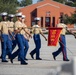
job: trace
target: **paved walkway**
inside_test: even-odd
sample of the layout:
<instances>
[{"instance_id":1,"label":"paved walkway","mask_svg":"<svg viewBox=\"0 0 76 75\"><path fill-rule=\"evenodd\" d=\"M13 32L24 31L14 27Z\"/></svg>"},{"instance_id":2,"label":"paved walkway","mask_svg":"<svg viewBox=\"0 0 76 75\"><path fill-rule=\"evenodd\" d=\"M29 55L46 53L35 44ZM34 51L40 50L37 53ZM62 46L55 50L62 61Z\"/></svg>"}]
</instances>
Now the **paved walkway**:
<instances>
[{"instance_id":1,"label":"paved walkway","mask_svg":"<svg viewBox=\"0 0 76 75\"><path fill-rule=\"evenodd\" d=\"M62 59L62 54L61 54L58 56L56 61L54 61L52 56L52 52L58 49L59 45L56 47L51 47L49 46L48 48L47 43L43 37L41 37L42 42L42 46L40 55L43 60L32 60L29 54L31 50L33 50L35 46L34 45L33 39L30 39L29 46L30 44L29 52L28 50L27 58L30 59L26 62L28 62L28 65L20 65L20 62L17 61L17 57L15 60L14 58L14 63L12 64L11 65L10 61L7 63L2 63L0 60L0 75L53 75L51 72L55 71L57 67L64 63L70 63L70 61L68 62L64 62ZM74 57L76 56L76 39L71 35L66 35L67 45L67 49L68 57L70 60ZM69 75L71 74L64 73L62 71L60 75ZM15 51L17 48L16 46L16 48Z\"/></svg>"}]
</instances>

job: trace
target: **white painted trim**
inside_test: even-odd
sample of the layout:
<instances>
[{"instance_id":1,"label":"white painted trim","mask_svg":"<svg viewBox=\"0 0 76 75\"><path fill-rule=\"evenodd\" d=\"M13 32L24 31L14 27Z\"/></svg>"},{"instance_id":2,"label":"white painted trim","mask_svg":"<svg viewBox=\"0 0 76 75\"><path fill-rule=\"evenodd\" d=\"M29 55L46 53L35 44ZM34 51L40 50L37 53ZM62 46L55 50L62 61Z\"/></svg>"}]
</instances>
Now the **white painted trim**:
<instances>
[{"instance_id":1,"label":"white painted trim","mask_svg":"<svg viewBox=\"0 0 76 75\"><path fill-rule=\"evenodd\" d=\"M61 7L48 3L45 4L37 7L38 8L40 8L44 6L48 5L52 6L56 8L60 8Z\"/></svg>"}]
</instances>

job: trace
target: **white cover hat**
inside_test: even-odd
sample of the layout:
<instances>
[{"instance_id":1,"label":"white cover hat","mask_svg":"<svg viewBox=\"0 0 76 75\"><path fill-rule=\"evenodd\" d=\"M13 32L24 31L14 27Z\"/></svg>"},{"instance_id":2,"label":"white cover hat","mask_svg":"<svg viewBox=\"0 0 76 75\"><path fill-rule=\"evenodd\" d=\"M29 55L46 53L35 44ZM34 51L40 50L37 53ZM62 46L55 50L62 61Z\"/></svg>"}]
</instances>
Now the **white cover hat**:
<instances>
[{"instance_id":1,"label":"white cover hat","mask_svg":"<svg viewBox=\"0 0 76 75\"><path fill-rule=\"evenodd\" d=\"M16 16L22 16L22 12L18 12L20 13L16 13Z\"/></svg>"},{"instance_id":2,"label":"white cover hat","mask_svg":"<svg viewBox=\"0 0 76 75\"><path fill-rule=\"evenodd\" d=\"M3 16L7 16L7 12L2 12L0 15Z\"/></svg>"},{"instance_id":3,"label":"white cover hat","mask_svg":"<svg viewBox=\"0 0 76 75\"><path fill-rule=\"evenodd\" d=\"M11 14L7 15L10 17L14 17L16 15Z\"/></svg>"},{"instance_id":4,"label":"white cover hat","mask_svg":"<svg viewBox=\"0 0 76 75\"><path fill-rule=\"evenodd\" d=\"M36 17L35 19L34 17L34 20L38 20L38 21L42 19L40 17Z\"/></svg>"},{"instance_id":5,"label":"white cover hat","mask_svg":"<svg viewBox=\"0 0 76 75\"><path fill-rule=\"evenodd\" d=\"M22 18L25 18L27 16L23 15L22 14Z\"/></svg>"}]
</instances>

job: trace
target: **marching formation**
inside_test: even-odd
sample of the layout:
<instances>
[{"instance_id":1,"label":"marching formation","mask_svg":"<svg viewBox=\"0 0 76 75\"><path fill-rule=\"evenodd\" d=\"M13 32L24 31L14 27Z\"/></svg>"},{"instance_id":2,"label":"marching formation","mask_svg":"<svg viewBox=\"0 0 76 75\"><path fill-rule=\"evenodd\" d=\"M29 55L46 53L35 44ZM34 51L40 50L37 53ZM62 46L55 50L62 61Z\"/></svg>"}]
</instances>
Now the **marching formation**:
<instances>
[{"instance_id":1,"label":"marching formation","mask_svg":"<svg viewBox=\"0 0 76 75\"><path fill-rule=\"evenodd\" d=\"M18 61L20 61L20 64L22 65L26 65L29 64L25 61L29 59L26 58L29 47L28 41L29 43L29 38L32 38L32 36L28 28L27 29L27 25L25 23L25 17L21 12L14 14L16 15L10 14L9 13L9 16L6 12L4 12L0 14L2 18L2 21L0 23L0 32L1 48L1 56L2 62L9 62L6 60L6 56L8 55L8 59L9 57L11 63L13 63L13 59L18 56ZM33 25L32 30L31 30L33 34L33 37L35 45L34 51L33 49L30 53L31 58L34 59L34 54L36 54L36 60L42 60L40 57L40 53L41 43L40 34L43 36L46 41L47 41L47 39L44 35L41 28L38 24L38 23L40 19L41 18L37 17L33 20L35 20L35 25ZM67 58L66 43L65 36L66 30L65 32L66 28L66 25L62 23L64 22L61 22L56 26L63 28L61 33L59 41L60 47L57 51L52 53L54 60L56 60L56 56L62 52L63 54L63 61L69 61L68 56ZM18 46L18 50L17 50L13 53L12 53L14 49L16 46L17 44ZM15 15L17 17L17 21L14 23L13 21ZM8 20L9 19L7 22L7 14L8 16ZM70 30L69 32L71 32L73 34Z\"/></svg>"},{"instance_id":2,"label":"marching formation","mask_svg":"<svg viewBox=\"0 0 76 75\"><path fill-rule=\"evenodd\" d=\"M31 36L29 29L28 29L26 24L25 26L25 18L24 14L23 16L21 12L17 13L15 14L17 15L9 14L9 15L5 12L3 12L2 14L1 12L2 21L0 23L0 34L1 32L0 37L1 41L1 45L2 49L1 47L2 52L1 56L2 60L2 62L8 62L6 59L6 55L8 55L9 60L10 58L11 63L13 63L13 59L18 56L18 61L20 61L20 64L22 65L26 65L29 64L25 61L28 60L26 57L28 49L29 49L29 43L28 45L29 38L32 38L32 34ZM33 56L36 52L36 60L41 60L40 55L39 57L40 53L41 43L40 37L40 33L45 39L46 41L47 39L42 32L42 30L38 24L38 20L39 22L40 18L35 18L36 24L32 27L32 31L34 35L33 36L36 47L30 54L33 59L35 58ZM13 54L12 52L16 46L17 44L18 46L18 50L16 50ZM15 15L17 18L17 20L14 24L13 19ZM9 19L7 22L6 18L7 20L7 15L8 15L8 19Z\"/></svg>"}]
</instances>

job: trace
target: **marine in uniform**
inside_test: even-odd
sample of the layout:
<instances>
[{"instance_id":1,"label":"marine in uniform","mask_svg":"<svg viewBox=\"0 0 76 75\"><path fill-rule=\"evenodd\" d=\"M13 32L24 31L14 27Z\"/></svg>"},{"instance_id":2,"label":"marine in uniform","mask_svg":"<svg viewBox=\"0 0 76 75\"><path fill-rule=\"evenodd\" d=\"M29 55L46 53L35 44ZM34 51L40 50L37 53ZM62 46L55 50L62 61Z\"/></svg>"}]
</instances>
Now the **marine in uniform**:
<instances>
[{"instance_id":1,"label":"marine in uniform","mask_svg":"<svg viewBox=\"0 0 76 75\"><path fill-rule=\"evenodd\" d=\"M36 52L36 60L43 60L40 58L40 54L41 42L40 33L45 39L46 40L48 39L44 36L41 28L38 24L38 23L40 19L41 18L37 17L35 19L36 24L34 26L33 24L32 30L34 42L36 47L35 48L35 49L30 52L31 57L34 59L34 55Z\"/></svg>"},{"instance_id":2,"label":"marine in uniform","mask_svg":"<svg viewBox=\"0 0 76 75\"><path fill-rule=\"evenodd\" d=\"M11 55L12 47L10 43L11 43L11 41L9 37L9 33L10 35L8 27L8 22L6 21L7 17L7 13L5 12L3 12L2 14L1 12L2 20L0 24L0 28L1 36L1 40L2 52L2 62L8 62L6 59L7 52L8 52L10 59L11 57ZM7 49L8 49L8 50L7 51Z\"/></svg>"},{"instance_id":3,"label":"marine in uniform","mask_svg":"<svg viewBox=\"0 0 76 75\"><path fill-rule=\"evenodd\" d=\"M23 38L24 50L24 59L27 60L28 60L26 57L28 49L29 49L29 43L28 45L29 37L32 37L28 29L26 24L25 23L25 15L22 15L22 25L23 29L21 31L22 36L23 35L22 39ZM19 60L20 60L19 56L18 59Z\"/></svg>"},{"instance_id":4,"label":"marine in uniform","mask_svg":"<svg viewBox=\"0 0 76 75\"><path fill-rule=\"evenodd\" d=\"M11 34L10 36L12 43L12 52L16 46L17 42L16 42L14 29L15 27L13 20L15 15L11 14L8 15L9 19L8 24L9 26L8 27ZM12 37L13 35L13 39ZM12 36L11 37L11 35L12 35Z\"/></svg>"},{"instance_id":5,"label":"marine in uniform","mask_svg":"<svg viewBox=\"0 0 76 75\"><path fill-rule=\"evenodd\" d=\"M63 61L69 61L68 57L67 56L66 44L66 40L65 36L67 28L67 26L65 25L63 20L61 20L59 24L56 26L59 27L63 28L61 33L60 36L59 40L60 48L56 51L52 53L54 60L56 60L56 56L58 56L62 51L63 57Z\"/></svg>"},{"instance_id":6,"label":"marine in uniform","mask_svg":"<svg viewBox=\"0 0 76 75\"><path fill-rule=\"evenodd\" d=\"M12 58L11 61L13 64L13 59L17 56L18 56L19 54L20 58L21 65L27 65L29 63L25 62L24 55L24 50L23 37L24 37L22 33L21 32L24 28L23 29L22 18L22 13L17 13L16 15L18 20L15 22L15 27L16 39L18 46L19 49L15 52L12 54Z\"/></svg>"},{"instance_id":7,"label":"marine in uniform","mask_svg":"<svg viewBox=\"0 0 76 75\"><path fill-rule=\"evenodd\" d=\"M26 57L29 47L29 42L28 44L30 36L32 39L32 37L29 30L28 29L26 24L25 23L25 15L22 15L22 23L24 28L25 29L21 31L24 37L23 39L24 47L24 56L25 60L28 60Z\"/></svg>"}]
</instances>

